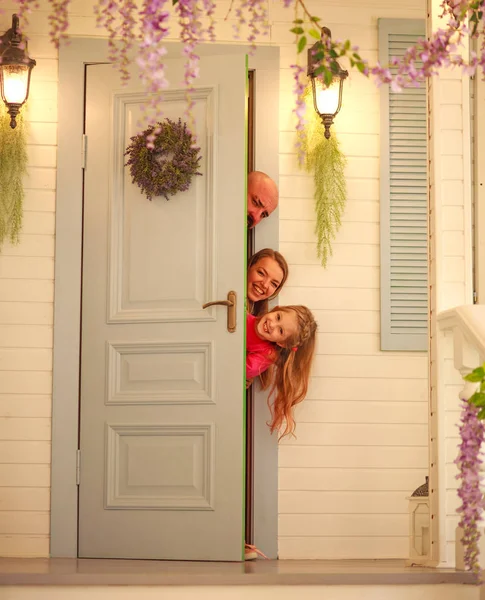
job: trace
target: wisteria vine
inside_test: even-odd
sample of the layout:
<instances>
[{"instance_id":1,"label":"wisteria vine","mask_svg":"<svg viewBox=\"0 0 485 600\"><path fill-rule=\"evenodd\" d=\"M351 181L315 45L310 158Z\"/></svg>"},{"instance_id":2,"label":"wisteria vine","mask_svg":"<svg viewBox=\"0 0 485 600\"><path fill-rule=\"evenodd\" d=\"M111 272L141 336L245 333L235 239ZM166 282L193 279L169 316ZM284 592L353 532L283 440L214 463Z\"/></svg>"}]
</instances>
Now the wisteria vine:
<instances>
[{"instance_id":1,"label":"wisteria vine","mask_svg":"<svg viewBox=\"0 0 485 600\"><path fill-rule=\"evenodd\" d=\"M108 34L108 59L114 64L118 66L122 81L129 79L129 75L121 66L121 47L118 49L117 36L119 28L115 25L118 15L118 6L116 1L112 0L99 0L94 6L94 10L96 15L96 23L98 27L104 27Z\"/></svg>"},{"instance_id":2,"label":"wisteria vine","mask_svg":"<svg viewBox=\"0 0 485 600\"><path fill-rule=\"evenodd\" d=\"M389 84L395 89L418 85L427 78L437 73L440 67L453 66L461 67L468 75L480 69L485 73L485 0L443 0L441 6L444 26L432 34L429 39L420 40L406 52L400 60L392 59L389 65L376 64L372 66L359 54L359 49L348 40L334 40L320 31L321 18L310 13L303 0L281 0L284 7L301 11L301 17L295 17L290 30L295 36L297 54L301 54L311 40L314 44L313 55L318 64L316 73L328 86L337 70L337 61L343 60L366 77L372 77L378 85ZM169 84L166 78L164 64L165 44L172 15L171 4L175 7L186 63L184 78L188 98L187 115L192 123L192 92L199 73L199 57L196 52L197 45L205 41L215 41L214 0L144 0L139 11L134 0L96 0L95 11L98 25L107 31L109 43L109 58L119 70L123 83L130 78L129 67L134 59L140 67L142 81L150 95L148 119L152 124L160 120L163 91ZM269 20L266 0L232 0L228 15L233 10L236 18L235 37L240 35L242 25L247 24L247 39L253 52L258 39L269 32ZM67 37L69 23L68 12L70 0L48 0L51 7L49 18L51 40L56 47ZM306 82L305 69L296 62L292 65L296 103L295 112L298 130L303 128L305 105L301 98ZM16 0L21 24L25 27L32 11L39 8L39 0ZM465 38L480 38L481 42L478 52L470 52L467 57L461 52ZM131 51L136 45L138 52Z\"/></svg>"},{"instance_id":3,"label":"wisteria vine","mask_svg":"<svg viewBox=\"0 0 485 600\"><path fill-rule=\"evenodd\" d=\"M485 417L485 364L464 377L466 381L476 384L476 390L469 399L462 398L461 424L459 429L461 442L459 446L459 452L455 461L459 471L457 478L460 482L458 490L458 495L462 503L457 512L461 515L459 524L463 532L462 543L464 547L464 561L467 568L478 575L480 572L478 543L480 538L479 526L485 506L485 501L482 486L481 467L482 463L481 454L482 447L485 437L485 425L483 421Z\"/></svg>"},{"instance_id":4,"label":"wisteria vine","mask_svg":"<svg viewBox=\"0 0 485 600\"><path fill-rule=\"evenodd\" d=\"M455 461L459 469L457 477L462 480L457 493L463 504L456 510L461 515L459 525L463 531L462 541L464 548L464 563L471 570L477 573L481 570L478 561L479 553L478 542L480 537L477 525L480 520L484 507L483 493L480 488L480 466L482 462L480 458L480 449L483 442L485 428L483 422L478 419L479 408L463 399L463 408L461 416L459 456Z\"/></svg>"},{"instance_id":5,"label":"wisteria vine","mask_svg":"<svg viewBox=\"0 0 485 600\"><path fill-rule=\"evenodd\" d=\"M269 29L269 23L268 12L266 2L259 0L239 0L239 4L236 5L235 14L237 19L236 23L233 27L235 39L240 39L242 25L248 23L249 33L247 40L250 44L250 52L254 53L256 49L256 41L259 35L268 35ZM230 15L236 0L232 0L226 19ZM245 15L246 11L248 14L248 20ZM288 4L285 1L285 6Z\"/></svg>"},{"instance_id":6,"label":"wisteria vine","mask_svg":"<svg viewBox=\"0 0 485 600\"><path fill-rule=\"evenodd\" d=\"M143 34L140 44L137 59L137 63L141 70L141 79L146 89L150 94L148 104L152 114L147 120L150 125L154 125L159 122L162 115L161 107L163 99L163 92L170 85L165 75L164 60L166 49L163 43L169 32L168 26L169 14L165 7L168 0L145 0L140 14ZM154 148L154 140L159 131L155 128L147 138L147 148Z\"/></svg>"},{"instance_id":7,"label":"wisteria vine","mask_svg":"<svg viewBox=\"0 0 485 600\"><path fill-rule=\"evenodd\" d=\"M206 0L203 6L199 4L198 0L179 0L176 4L176 10L179 17L180 33L180 37L184 47L183 52L186 58L185 69L186 105L186 109L185 113L188 119L190 130L194 131L195 125L192 111L195 104L193 97L194 83L199 75L199 64L200 58L196 51L197 46L200 42L204 41L206 36L209 38L214 36L214 22L213 15L215 7L214 3L210 0ZM207 10L206 14L209 18L209 28L204 28L202 20L203 16L203 9Z\"/></svg>"},{"instance_id":8,"label":"wisteria vine","mask_svg":"<svg viewBox=\"0 0 485 600\"><path fill-rule=\"evenodd\" d=\"M39 0L22 0L24 1L17 0L18 8L17 12L20 22L21 27L25 26L29 24L29 17L33 10L40 8ZM55 43L52 37L51 40Z\"/></svg>"},{"instance_id":9,"label":"wisteria vine","mask_svg":"<svg viewBox=\"0 0 485 600\"><path fill-rule=\"evenodd\" d=\"M67 39L68 35L67 33L69 24L68 11L68 7L70 0L49 0L52 7L52 10L48 17L48 19L50 26L50 37L52 42L56 48L59 48L61 40Z\"/></svg>"}]
</instances>

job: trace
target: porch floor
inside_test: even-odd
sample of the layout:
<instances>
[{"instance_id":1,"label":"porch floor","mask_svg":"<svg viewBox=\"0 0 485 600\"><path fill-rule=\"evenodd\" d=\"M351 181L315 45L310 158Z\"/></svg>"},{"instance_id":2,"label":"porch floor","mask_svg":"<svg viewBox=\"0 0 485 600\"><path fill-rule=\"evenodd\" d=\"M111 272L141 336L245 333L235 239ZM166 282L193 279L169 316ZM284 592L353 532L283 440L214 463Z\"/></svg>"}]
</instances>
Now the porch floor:
<instances>
[{"instance_id":1,"label":"porch floor","mask_svg":"<svg viewBox=\"0 0 485 600\"><path fill-rule=\"evenodd\" d=\"M403 560L260 560L248 562L234 563L87 559L34 559L0 558L0 586L10 585L85 585L92 586L115 585L183 586L218 585L413 585L450 583L454 584L473 583L473 576L469 573L452 569L436 569L421 567L406 567Z\"/></svg>"}]
</instances>

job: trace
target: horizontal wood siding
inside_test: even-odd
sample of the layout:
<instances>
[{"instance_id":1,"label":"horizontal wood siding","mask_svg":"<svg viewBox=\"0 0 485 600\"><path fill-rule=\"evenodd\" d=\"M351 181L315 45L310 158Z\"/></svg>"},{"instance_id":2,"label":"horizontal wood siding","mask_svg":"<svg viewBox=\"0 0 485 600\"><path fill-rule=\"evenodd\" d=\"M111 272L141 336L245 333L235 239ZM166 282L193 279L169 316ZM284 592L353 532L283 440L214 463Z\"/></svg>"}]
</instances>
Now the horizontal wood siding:
<instances>
[{"instance_id":1,"label":"horizontal wood siding","mask_svg":"<svg viewBox=\"0 0 485 600\"><path fill-rule=\"evenodd\" d=\"M293 103L291 71L287 67L293 57L293 48L288 45L281 49L280 160L280 248L290 264L290 276L280 298L281 304L300 303L308 305L314 312L319 324L317 351L308 397L297 410L296 438L282 443L279 455L279 558L341 558L345 559L407 557L408 547L407 496L425 480L428 461L428 369L426 353L380 352L380 260L379 255L380 203L379 158L380 136L380 95L374 84L352 73L344 86L343 105L333 128L348 159L347 172L348 201L341 228L333 245L334 254L325 270L318 265L314 232L313 179L298 169L295 156L292 109ZM325 3L325 22L334 37L351 39L371 61L377 60L378 18L426 19L424 2L417 0L399 5L388 2L362 2L347 0L338 8L336 2ZM286 33L286 23L277 28L282 44L291 42ZM322 3L312 2L310 9L317 12Z\"/></svg>"}]
</instances>

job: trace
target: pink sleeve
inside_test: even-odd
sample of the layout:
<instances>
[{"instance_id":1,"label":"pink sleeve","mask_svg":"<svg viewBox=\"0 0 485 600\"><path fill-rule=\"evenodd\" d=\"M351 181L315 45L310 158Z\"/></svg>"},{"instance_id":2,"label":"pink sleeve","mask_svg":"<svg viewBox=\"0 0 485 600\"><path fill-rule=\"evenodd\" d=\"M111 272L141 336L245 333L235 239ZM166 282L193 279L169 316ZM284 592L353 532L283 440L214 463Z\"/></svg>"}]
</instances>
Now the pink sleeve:
<instances>
[{"instance_id":1,"label":"pink sleeve","mask_svg":"<svg viewBox=\"0 0 485 600\"><path fill-rule=\"evenodd\" d=\"M248 353L246 356L246 377L249 379L259 375L268 369L270 365L274 362L267 354L255 353Z\"/></svg>"}]
</instances>

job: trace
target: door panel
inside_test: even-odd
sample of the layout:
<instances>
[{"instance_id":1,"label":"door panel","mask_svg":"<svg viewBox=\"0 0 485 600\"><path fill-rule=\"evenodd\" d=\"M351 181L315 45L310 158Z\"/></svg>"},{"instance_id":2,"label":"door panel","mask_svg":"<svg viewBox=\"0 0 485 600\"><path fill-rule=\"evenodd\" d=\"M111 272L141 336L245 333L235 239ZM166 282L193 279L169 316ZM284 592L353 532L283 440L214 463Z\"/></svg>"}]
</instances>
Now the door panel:
<instances>
[{"instance_id":1,"label":"door panel","mask_svg":"<svg viewBox=\"0 0 485 600\"><path fill-rule=\"evenodd\" d=\"M148 201L132 181L123 155L131 137L140 131L141 106L145 98L134 76L129 86L120 89L118 76L110 65L87 66L86 131L88 140L85 179L81 392L79 554L84 557L138 558L193 560L241 560L243 555L244 467L244 400L245 162L246 61L242 56L204 56L201 67L202 77L196 96L195 113L202 176L194 178L190 189L166 200L162 197ZM204 302L224 300L232 289L238 297L236 333L227 332L227 309L222 305L203 310ZM184 114L183 90L169 90L164 98L163 115L175 121ZM168 59L167 69L170 82L182 80L182 61Z\"/></svg>"},{"instance_id":2,"label":"door panel","mask_svg":"<svg viewBox=\"0 0 485 600\"><path fill-rule=\"evenodd\" d=\"M216 238L214 228L215 203L217 195L215 173L218 161L215 154L213 122L218 112L218 88L211 86L197 90L194 112L197 124L198 144L201 148L201 171L205 176L195 176L188 191L178 194L167 202L163 197L149 203L136 185L132 185L128 168L123 167L124 159L123 155L130 136L139 132L136 123L142 118L141 105L145 95L137 93L115 93L113 99L115 160L113 177L114 199L110 226L112 239L110 258L110 321L134 321L143 322L212 320L213 316L201 308L205 298L212 298L215 291L215 270L214 266ZM164 105L164 115L175 121L182 116L184 106L183 90L168 92Z\"/></svg>"}]
</instances>

